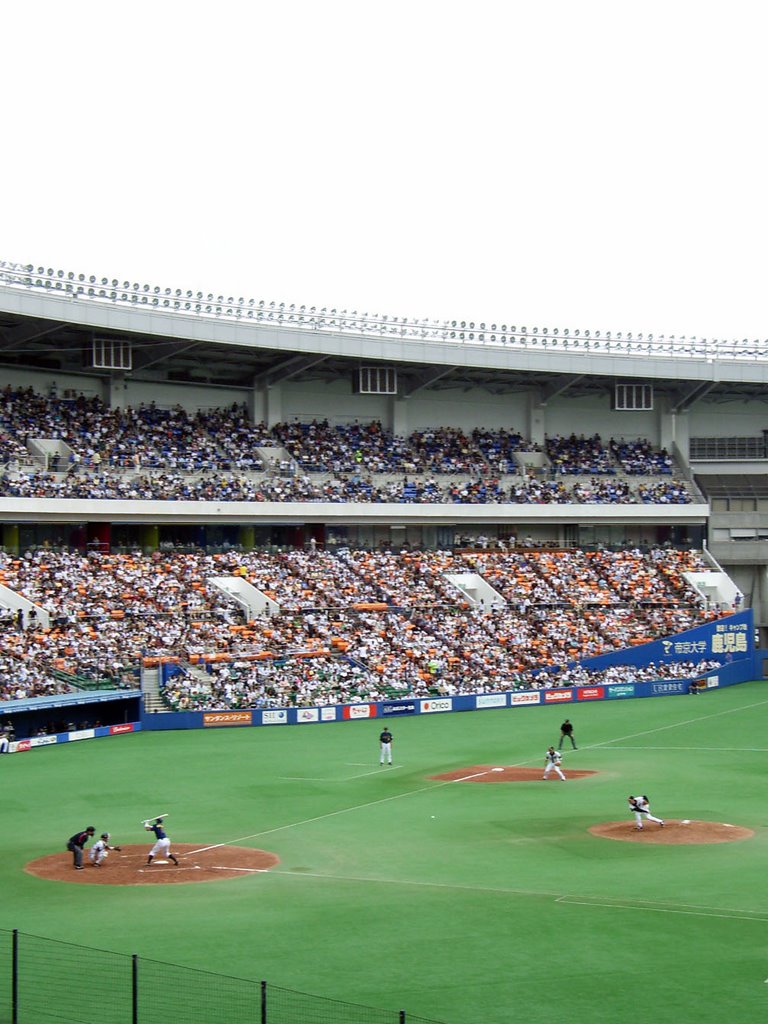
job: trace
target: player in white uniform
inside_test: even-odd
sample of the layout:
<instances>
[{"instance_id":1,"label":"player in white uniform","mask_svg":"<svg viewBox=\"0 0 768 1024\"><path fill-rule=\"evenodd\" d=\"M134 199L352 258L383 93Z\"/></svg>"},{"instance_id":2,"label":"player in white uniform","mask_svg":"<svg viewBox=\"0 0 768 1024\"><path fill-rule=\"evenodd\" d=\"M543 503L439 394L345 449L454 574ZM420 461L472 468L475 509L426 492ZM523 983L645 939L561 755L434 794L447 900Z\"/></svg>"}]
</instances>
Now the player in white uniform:
<instances>
[{"instance_id":1,"label":"player in white uniform","mask_svg":"<svg viewBox=\"0 0 768 1024\"><path fill-rule=\"evenodd\" d=\"M92 865L96 867L100 867L106 859L110 850L121 851L121 846L113 846L109 844L110 837L109 833L102 833L100 839L95 842L89 851L89 859Z\"/></svg>"},{"instance_id":2,"label":"player in white uniform","mask_svg":"<svg viewBox=\"0 0 768 1024\"><path fill-rule=\"evenodd\" d=\"M562 757L561 753L551 745L546 752L545 757L545 767L543 777L545 781L551 772L555 771L562 781L566 781L566 778L560 767Z\"/></svg>"},{"instance_id":3,"label":"player in white uniform","mask_svg":"<svg viewBox=\"0 0 768 1024\"><path fill-rule=\"evenodd\" d=\"M646 795L636 796L630 795L628 798L629 809L633 812L635 817L637 830L643 830L643 819L646 818L664 827L665 821L651 814L648 797Z\"/></svg>"}]
</instances>

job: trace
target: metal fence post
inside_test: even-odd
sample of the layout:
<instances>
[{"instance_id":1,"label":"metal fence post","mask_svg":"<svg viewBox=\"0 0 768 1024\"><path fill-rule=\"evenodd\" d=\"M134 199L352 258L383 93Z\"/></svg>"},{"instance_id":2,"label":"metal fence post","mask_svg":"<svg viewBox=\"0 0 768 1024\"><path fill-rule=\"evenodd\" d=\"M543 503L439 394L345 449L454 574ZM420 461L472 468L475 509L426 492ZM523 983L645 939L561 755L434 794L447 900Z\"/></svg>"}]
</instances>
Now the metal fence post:
<instances>
[{"instance_id":1,"label":"metal fence post","mask_svg":"<svg viewBox=\"0 0 768 1024\"><path fill-rule=\"evenodd\" d=\"M267 985L266 981L262 980L261 985L261 1024L267 1024Z\"/></svg>"},{"instance_id":2,"label":"metal fence post","mask_svg":"<svg viewBox=\"0 0 768 1024\"><path fill-rule=\"evenodd\" d=\"M138 956L134 953L131 958L132 970L132 1024L137 1024L138 1020Z\"/></svg>"},{"instance_id":3,"label":"metal fence post","mask_svg":"<svg viewBox=\"0 0 768 1024\"><path fill-rule=\"evenodd\" d=\"M404 1010L400 1010L399 1013L399 1024L406 1024L406 1011Z\"/></svg>"},{"instance_id":4,"label":"metal fence post","mask_svg":"<svg viewBox=\"0 0 768 1024\"><path fill-rule=\"evenodd\" d=\"M18 929L14 929L12 935L12 967L11 1016L12 1024L17 1024L18 1016Z\"/></svg>"}]
</instances>

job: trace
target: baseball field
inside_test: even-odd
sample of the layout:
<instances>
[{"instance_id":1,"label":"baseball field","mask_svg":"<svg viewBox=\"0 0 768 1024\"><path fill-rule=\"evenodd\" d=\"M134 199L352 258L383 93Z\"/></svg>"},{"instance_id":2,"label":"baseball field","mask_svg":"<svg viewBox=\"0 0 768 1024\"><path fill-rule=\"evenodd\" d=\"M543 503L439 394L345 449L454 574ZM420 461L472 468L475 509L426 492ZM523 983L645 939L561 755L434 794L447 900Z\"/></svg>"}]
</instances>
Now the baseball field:
<instances>
[{"instance_id":1,"label":"baseball field","mask_svg":"<svg viewBox=\"0 0 768 1024\"><path fill-rule=\"evenodd\" d=\"M578 1024L641 1018L658 1022L762 1022L768 1013L768 687L758 682L693 696L392 718L394 766L379 767L380 720L318 725L143 733L52 747L0 758L3 788L0 927L277 985L330 998L462 1024L566 1020ZM91 824L121 846L100 869L72 870L66 838ZM573 720L578 751L563 748L566 781L541 779L545 749L557 740L564 715ZM163 812L179 863L144 864L152 841L140 821ZM653 811L667 823L637 833L626 805L629 794L648 793Z\"/></svg>"}]
</instances>

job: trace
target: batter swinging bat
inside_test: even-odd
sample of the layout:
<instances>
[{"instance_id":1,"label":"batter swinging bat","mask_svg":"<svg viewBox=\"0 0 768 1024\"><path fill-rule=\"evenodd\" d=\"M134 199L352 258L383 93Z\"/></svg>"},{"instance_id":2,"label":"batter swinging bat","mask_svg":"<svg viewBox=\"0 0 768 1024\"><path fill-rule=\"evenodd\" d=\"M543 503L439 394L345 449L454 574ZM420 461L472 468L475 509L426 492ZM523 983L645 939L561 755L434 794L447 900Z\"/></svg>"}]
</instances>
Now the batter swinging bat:
<instances>
[{"instance_id":1,"label":"batter swinging bat","mask_svg":"<svg viewBox=\"0 0 768 1024\"><path fill-rule=\"evenodd\" d=\"M151 821L156 821L159 817L159 819L163 819L169 816L168 811L166 813L155 815L143 820L141 824L145 826Z\"/></svg>"}]
</instances>

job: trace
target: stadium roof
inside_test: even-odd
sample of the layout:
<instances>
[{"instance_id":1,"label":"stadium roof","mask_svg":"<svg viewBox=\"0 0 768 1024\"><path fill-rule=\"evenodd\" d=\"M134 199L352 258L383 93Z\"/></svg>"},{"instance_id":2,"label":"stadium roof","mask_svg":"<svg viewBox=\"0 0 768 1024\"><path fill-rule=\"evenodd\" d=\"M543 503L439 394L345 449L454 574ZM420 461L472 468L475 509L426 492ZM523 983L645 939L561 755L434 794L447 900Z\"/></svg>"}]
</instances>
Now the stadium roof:
<instances>
[{"instance_id":1,"label":"stadium roof","mask_svg":"<svg viewBox=\"0 0 768 1024\"><path fill-rule=\"evenodd\" d=\"M360 365L396 367L399 395L406 398L420 391L466 391L477 388L499 395L535 390L545 402L558 395L575 397L611 394L616 382L649 383L668 398L671 408L683 410L705 395L709 401L762 400L768 395L768 342L641 336L469 322L416 321L382 315L291 306L149 286L0 262L0 366L109 377L115 370L94 365L93 342L112 341L131 354L124 372L137 379L245 388L281 383L350 380Z\"/></svg>"}]
</instances>

